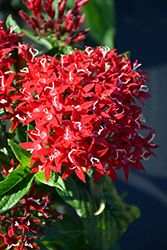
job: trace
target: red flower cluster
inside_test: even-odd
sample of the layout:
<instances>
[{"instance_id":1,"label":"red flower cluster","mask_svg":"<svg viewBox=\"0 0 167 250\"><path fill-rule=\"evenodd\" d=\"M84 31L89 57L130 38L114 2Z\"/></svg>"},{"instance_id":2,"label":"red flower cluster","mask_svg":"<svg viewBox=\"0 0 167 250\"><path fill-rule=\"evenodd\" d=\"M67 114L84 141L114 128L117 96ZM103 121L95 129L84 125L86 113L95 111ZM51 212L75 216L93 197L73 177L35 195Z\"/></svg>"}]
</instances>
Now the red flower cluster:
<instances>
[{"instance_id":1,"label":"red flower cluster","mask_svg":"<svg viewBox=\"0 0 167 250\"><path fill-rule=\"evenodd\" d=\"M29 25L33 30L39 37L48 37L51 33L55 36L49 37L50 43L53 39L53 42L57 41L63 46L75 43L85 38L85 34L89 33L89 29L86 29L79 31L79 29L84 21L85 17L85 13L81 16L78 14L82 11L82 6L91 1L92 0L75 0L75 5L73 9L71 9L64 15L67 0L57 0L58 6L58 15L55 21L55 8L52 6L53 0L45 0L47 1L41 0L21 0L32 12L33 16L29 17L23 10L19 11L20 16L25 20L26 20ZM45 13L48 17L47 21L42 12L42 8Z\"/></svg>"},{"instance_id":2,"label":"red flower cluster","mask_svg":"<svg viewBox=\"0 0 167 250\"><path fill-rule=\"evenodd\" d=\"M35 183L34 183L28 195L24 195L23 200L20 200L12 210L7 212L9 213L5 216L0 216L0 220L1 222L0 226L1 230L0 235L0 249L23 250L29 250L33 248L41 249L37 245L33 243L39 236L32 237L28 237L25 233L36 233L38 227L39 227L39 231L42 237L44 236L44 231L42 227L45 223L45 226L51 226L48 220L53 220L53 219L57 220L62 219L62 216L57 214L55 209L48 208L55 203L50 203L50 196L48 193L38 194L34 195L35 187ZM30 212L28 215L29 210L40 212L42 216L37 215L40 219L34 218L35 214L33 212L33 219ZM24 210L24 215L18 216L17 217L17 213L23 213ZM51 216L47 216L50 212ZM6 233L2 233L5 229Z\"/></svg>"},{"instance_id":3,"label":"red flower cluster","mask_svg":"<svg viewBox=\"0 0 167 250\"><path fill-rule=\"evenodd\" d=\"M13 33L15 27L11 26L7 31L4 29L4 25L3 21L0 21L0 76L2 72L8 75L8 71L11 69L11 65L15 62L17 61L10 57L11 56L10 52L16 48L16 47L15 43L19 41L19 37L23 36L23 34L18 35L15 33ZM2 78L1 75L0 78Z\"/></svg>"},{"instance_id":4,"label":"red flower cluster","mask_svg":"<svg viewBox=\"0 0 167 250\"><path fill-rule=\"evenodd\" d=\"M123 168L126 180L128 180L129 174L129 167L138 170L144 170L143 166L140 160L147 160L151 154L154 154L151 149L158 147L152 141L154 137L154 131L150 128L143 124L145 120L142 114L142 108L134 101L138 100L144 105L143 99L149 99L148 88L145 84L146 80L145 73L137 70L140 65L137 61L132 65L127 55L117 55L115 51L102 47L92 48L88 47L82 52L75 49L75 54L64 55L58 60L54 57L44 55L36 58L37 50L32 48L28 49L26 45L20 45L19 50L19 59L25 58L28 67L23 68L18 75L22 78L14 84L18 91L14 93L11 92L5 95L1 91L1 107L5 108L11 113L2 119L9 119L14 118L11 129L12 131L18 125L19 121L25 125L33 122L36 128L27 132L32 142L25 142L20 145L32 153L31 160L32 173L40 171L44 169L47 182L49 181L51 170L57 172L61 172L61 166L67 167L61 178L66 178L74 172L85 183L85 176L84 171L89 171L92 167L96 168L94 179L95 182L105 173L112 178L118 180L115 170ZM137 131L147 129L151 130L148 136L145 138ZM12 79L12 74L3 85L7 88ZM16 105L15 99L20 100L19 104ZM9 104L13 110L9 109Z\"/></svg>"}]
</instances>

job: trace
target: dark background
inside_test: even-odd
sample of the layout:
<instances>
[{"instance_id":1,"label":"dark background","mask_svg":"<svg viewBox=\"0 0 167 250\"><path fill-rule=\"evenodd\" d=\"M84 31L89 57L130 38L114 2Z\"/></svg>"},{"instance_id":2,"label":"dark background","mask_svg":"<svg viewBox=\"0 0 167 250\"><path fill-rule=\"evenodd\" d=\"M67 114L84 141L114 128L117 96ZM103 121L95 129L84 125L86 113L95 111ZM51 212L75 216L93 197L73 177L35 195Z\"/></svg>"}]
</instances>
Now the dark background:
<instances>
[{"instance_id":1,"label":"dark background","mask_svg":"<svg viewBox=\"0 0 167 250\"><path fill-rule=\"evenodd\" d=\"M115 45L119 54L130 49L132 62L138 59L139 63L142 63L142 69L148 72L148 81L149 93L153 96L147 101L144 113L148 126L156 129L156 136L154 140L160 147L154 151L158 157L156 159L153 155L149 161L144 162L146 173L131 171L129 181L125 182L121 172L120 175L121 181L115 183L119 194L127 190L126 202L137 205L141 211L141 217L129 226L127 232L123 235L119 241L122 250L167 250L167 166L166 162L167 148L166 144L167 136L166 121L167 123L167 1L163 0L142 0L138 1L132 0L115 0L116 10L116 17L117 29Z\"/></svg>"}]
</instances>

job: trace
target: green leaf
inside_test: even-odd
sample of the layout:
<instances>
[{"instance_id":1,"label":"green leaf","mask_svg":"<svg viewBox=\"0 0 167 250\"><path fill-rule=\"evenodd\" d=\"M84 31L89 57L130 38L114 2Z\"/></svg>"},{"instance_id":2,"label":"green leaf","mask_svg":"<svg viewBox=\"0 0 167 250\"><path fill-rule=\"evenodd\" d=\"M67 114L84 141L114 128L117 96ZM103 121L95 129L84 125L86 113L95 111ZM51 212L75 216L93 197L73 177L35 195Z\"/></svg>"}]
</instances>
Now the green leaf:
<instances>
[{"instance_id":1,"label":"green leaf","mask_svg":"<svg viewBox=\"0 0 167 250\"><path fill-rule=\"evenodd\" d=\"M0 184L0 196L1 196L7 192L22 181L30 172L30 168L29 167L25 167L21 165L21 166L18 167L10 173L8 175L5 180L1 181Z\"/></svg>"},{"instance_id":2,"label":"green leaf","mask_svg":"<svg viewBox=\"0 0 167 250\"><path fill-rule=\"evenodd\" d=\"M48 250L48 249L43 243L39 242L38 243L37 245L40 247L40 250ZM34 243L36 243L35 241Z\"/></svg>"},{"instance_id":3,"label":"green leaf","mask_svg":"<svg viewBox=\"0 0 167 250\"><path fill-rule=\"evenodd\" d=\"M28 151L17 144L10 140L8 142L14 154L20 163L24 166L29 166L30 168L30 161L31 155Z\"/></svg>"},{"instance_id":4,"label":"green leaf","mask_svg":"<svg viewBox=\"0 0 167 250\"><path fill-rule=\"evenodd\" d=\"M129 224L139 217L140 213L138 207L126 205L118 195L111 179L107 176L105 176L95 183L90 178L89 185L76 181L75 182L71 175L69 178L64 180L64 182L66 189L64 190L57 190L62 199L67 203L74 207L82 222L84 226L84 235L92 249L97 250L108 250L118 239L127 229Z\"/></svg>"},{"instance_id":5,"label":"green leaf","mask_svg":"<svg viewBox=\"0 0 167 250\"><path fill-rule=\"evenodd\" d=\"M27 123L27 131L32 130L34 130L35 129L33 125L29 123L28 125ZM27 132L26 139L27 142L32 142L32 141L29 137Z\"/></svg>"},{"instance_id":6,"label":"green leaf","mask_svg":"<svg viewBox=\"0 0 167 250\"><path fill-rule=\"evenodd\" d=\"M9 159L4 153L0 151L0 163L2 163L6 166L8 166L10 164L10 160Z\"/></svg>"},{"instance_id":7,"label":"green leaf","mask_svg":"<svg viewBox=\"0 0 167 250\"><path fill-rule=\"evenodd\" d=\"M131 53L131 51L127 51L121 54L125 57L125 53L130 59Z\"/></svg>"},{"instance_id":8,"label":"green leaf","mask_svg":"<svg viewBox=\"0 0 167 250\"><path fill-rule=\"evenodd\" d=\"M53 47L52 45L47 38L41 38L38 36L33 32L23 29L21 29L22 34L23 33L28 37L39 44L44 46L48 49L52 49Z\"/></svg>"},{"instance_id":9,"label":"green leaf","mask_svg":"<svg viewBox=\"0 0 167 250\"><path fill-rule=\"evenodd\" d=\"M0 182L0 186L1 196L2 194L4 195L0 197L0 213L4 212L12 208L26 193L30 190L31 186L34 176L30 174L28 174L24 177L19 179L21 180L20 181L14 184L15 183L11 183L13 184L11 188L9 185L11 180L12 179L7 177L3 182L4 183ZM19 167L17 169L12 172L7 176L9 176L13 177L14 180L18 178L16 178L16 173L14 173ZM21 171L20 171L21 173L23 172ZM19 170L21 170L20 168ZM5 189L6 187L6 191ZM17 174L18 176L18 173ZM7 191L8 190L10 191Z\"/></svg>"},{"instance_id":10,"label":"green leaf","mask_svg":"<svg viewBox=\"0 0 167 250\"><path fill-rule=\"evenodd\" d=\"M62 180L63 186L64 187L62 191L62 189L56 189L56 190L63 200L70 205L74 207L79 215L80 215L80 212L76 210L79 209L80 211L80 206L79 202L80 200L80 196L78 186L72 178L68 178L64 180Z\"/></svg>"},{"instance_id":11,"label":"green leaf","mask_svg":"<svg viewBox=\"0 0 167 250\"><path fill-rule=\"evenodd\" d=\"M65 186L63 181L60 176L59 176L53 171L51 171L51 175L48 183L46 180L44 170L41 171L35 174L35 178L36 177L39 182L40 180L40 182L52 187L55 187L60 189L63 190L65 189Z\"/></svg>"},{"instance_id":12,"label":"green leaf","mask_svg":"<svg viewBox=\"0 0 167 250\"><path fill-rule=\"evenodd\" d=\"M21 28L19 26L15 20L13 18L11 14L9 15L8 16L6 20L6 27L9 28L12 26L14 26L15 27L14 32L18 33L16 34L21 34L22 32Z\"/></svg>"},{"instance_id":13,"label":"green leaf","mask_svg":"<svg viewBox=\"0 0 167 250\"><path fill-rule=\"evenodd\" d=\"M103 46L107 46L111 49L115 48L114 47L114 39L116 31L115 10L114 1L112 0L95 0L97 1L92 1L87 4L83 7L83 11L86 15L85 22L87 27L89 27L91 31L89 34L94 39L97 44Z\"/></svg>"},{"instance_id":14,"label":"green leaf","mask_svg":"<svg viewBox=\"0 0 167 250\"><path fill-rule=\"evenodd\" d=\"M64 235L65 236L71 238L75 238L79 236L81 234L83 234L83 225L80 220L80 223L76 223L69 215L65 214L63 215L63 220L58 220L54 223L52 228L57 231Z\"/></svg>"},{"instance_id":15,"label":"green leaf","mask_svg":"<svg viewBox=\"0 0 167 250\"><path fill-rule=\"evenodd\" d=\"M23 127L21 123L19 123L17 127L11 132L9 133L14 134L14 142L18 144L19 144L26 141L26 135L27 137L26 130L26 126ZM10 137L9 139L11 139Z\"/></svg>"}]
</instances>

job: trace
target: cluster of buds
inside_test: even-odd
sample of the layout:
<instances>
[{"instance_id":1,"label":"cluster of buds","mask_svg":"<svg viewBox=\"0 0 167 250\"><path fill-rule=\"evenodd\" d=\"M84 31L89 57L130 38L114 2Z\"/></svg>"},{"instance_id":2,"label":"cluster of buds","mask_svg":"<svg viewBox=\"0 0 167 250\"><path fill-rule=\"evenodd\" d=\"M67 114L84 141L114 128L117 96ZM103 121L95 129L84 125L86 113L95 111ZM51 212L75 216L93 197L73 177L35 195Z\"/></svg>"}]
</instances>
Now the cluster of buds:
<instances>
[{"instance_id":1,"label":"cluster of buds","mask_svg":"<svg viewBox=\"0 0 167 250\"><path fill-rule=\"evenodd\" d=\"M37 36L42 37L48 38L50 42L54 45L58 42L62 46L70 45L84 39L86 34L89 32L89 29L85 29L78 31L83 23L85 18L85 14L80 16L81 9L82 11L82 6L92 0L75 0L75 5L73 9L71 9L65 13L66 4L67 0L57 0L58 6L58 14L55 20L55 8L52 6L53 0L29 0L31 1L21 0L32 12L33 16L28 16L23 10L19 11L20 16L25 20L26 20L29 25L37 35ZM46 20L42 13L42 8L49 18ZM49 35L52 34L52 36Z\"/></svg>"},{"instance_id":2,"label":"cluster of buds","mask_svg":"<svg viewBox=\"0 0 167 250\"><path fill-rule=\"evenodd\" d=\"M49 208L55 203L51 203L50 200L51 196L47 193L37 194L34 195L35 189L35 183L34 183L28 195L25 195L22 200L21 200L9 211L0 216L0 230L1 228L0 237L0 249L23 250L29 250L33 248L41 249L37 245L33 243L39 236L29 237L26 235L31 234L37 234L37 227L39 230L41 237L44 237L44 233L43 226L47 227L51 227L50 220L58 220L62 219L62 216L57 214L55 209ZM33 215L30 211L29 210L33 211ZM38 216L40 212L41 216Z\"/></svg>"},{"instance_id":3,"label":"cluster of buds","mask_svg":"<svg viewBox=\"0 0 167 250\"><path fill-rule=\"evenodd\" d=\"M28 66L20 70L18 74L21 79L15 83L16 92L1 92L0 102L2 107L11 113L2 119L9 119L14 118L12 123L11 130L15 129L20 121L24 125L34 122L35 128L27 132L31 142L23 142L20 145L32 153L31 160L32 173L42 171L44 168L46 180L49 181L51 170L62 173L61 166L67 167L65 171L62 175L62 178L66 178L74 172L81 180L85 182L85 172L89 171L92 167L96 169L94 180L95 182L105 173L112 178L117 180L118 178L115 170L123 168L124 174L127 181L129 174L129 167L138 170L145 170L140 160L147 160L151 154L155 154L150 150L158 146L152 142L155 132L144 124L145 120L142 114L142 109L136 102L137 98L144 106L144 99L149 98L148 88L145 84L146 81L145 72L137 70L140 65L137 61L132 65L127 55L117 55L115 51L108 48L98 47L96 49L88 47L82 52L75 49L75 54L62 55L59 61L54 57L43 55L36 58L37 50L28 47L24 45L20 45L19 50L20 61L24 57ZM145 129L151 130L148 136L145 139L138 131ZM14 77L14 73L3 84L7 89ZM17 98L17 106L15 101Z\"/></svg>"}]
</instances>

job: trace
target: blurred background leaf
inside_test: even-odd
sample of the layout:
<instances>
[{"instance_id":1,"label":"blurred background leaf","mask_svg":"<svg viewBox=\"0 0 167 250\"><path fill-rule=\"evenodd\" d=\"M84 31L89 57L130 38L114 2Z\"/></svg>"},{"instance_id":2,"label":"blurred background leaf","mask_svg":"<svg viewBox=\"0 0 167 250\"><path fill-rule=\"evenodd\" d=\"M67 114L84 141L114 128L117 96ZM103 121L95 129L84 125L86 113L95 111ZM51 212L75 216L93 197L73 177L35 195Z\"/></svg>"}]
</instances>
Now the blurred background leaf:
<instances>
[{"instance_id":1,"label":"blurred background leaf","mask_svg":"<svg viewBox=\"0 0 167 250\"><path fill-rule=\"evenodd\" d=\"M103 46L107 46L111 49L114 49L114 40L116 32L116 18L115 5L115 1L113 0L92 0L92 1L85 5L84 4L83 10L82 12L86 14L85 22L85 26L86 28L90 28L90 32L88 33L86 43L89 43L86 45ZM67 7L70 8L74 5L74 0L68 0L67 3ZM88 40L90 39L91 41Z\"/></svg>"}]
</instances>

